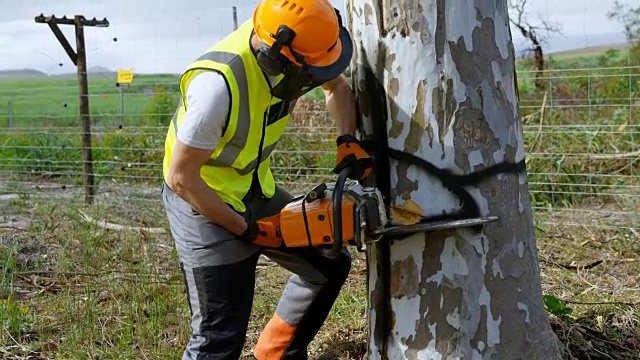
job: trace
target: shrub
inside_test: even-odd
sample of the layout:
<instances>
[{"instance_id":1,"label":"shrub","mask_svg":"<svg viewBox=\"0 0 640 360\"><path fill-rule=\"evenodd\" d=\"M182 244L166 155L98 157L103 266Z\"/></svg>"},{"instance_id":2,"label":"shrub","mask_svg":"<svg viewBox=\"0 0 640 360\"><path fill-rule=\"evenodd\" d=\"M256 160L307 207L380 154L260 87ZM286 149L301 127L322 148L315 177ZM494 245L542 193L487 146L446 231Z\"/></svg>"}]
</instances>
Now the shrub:
<instances>
[{"instance_id":1,"label":"shrub","mask_svg":"<svg viewBox=\"0 0 640 360\"><path fill-rule=\"evenodd\" d=\"M168 124L172 117L176 109L178 103L177 99L178 95L166 86L156 86L152 88L153 94L146 106L145 111L147 115L147 126L155 126Z\"/></svg>"}]
</instances>

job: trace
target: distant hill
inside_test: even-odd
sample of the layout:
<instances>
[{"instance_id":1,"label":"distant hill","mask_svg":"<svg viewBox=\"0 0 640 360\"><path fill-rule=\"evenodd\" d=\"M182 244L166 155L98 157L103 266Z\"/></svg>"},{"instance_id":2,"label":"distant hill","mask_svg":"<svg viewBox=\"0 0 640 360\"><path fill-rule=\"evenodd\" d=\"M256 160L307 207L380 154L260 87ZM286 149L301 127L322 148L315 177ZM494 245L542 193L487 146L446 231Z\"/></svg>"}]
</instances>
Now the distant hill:
<instances>
[{"instance_id":1,"label":"distant hill","mask_svg":"<svg viewBox=\"0 0 640 360\"><path fill-rule=\"evenodd\" d=\"M574 56L587 55L597 53L603 53L610 49L621 50L626 50L630 46L626 43L616 43L618 44L613 44L593 46L586 47L568 50L560 51L549 53L549 55L560 56Z\"/></svg>"},{"instance_id":2,"label":"distant hill","mask_svg":"<svg viewBox=\"0 0 640 360\"><path fill-rule=\"evenodd\" d=\"M117 77L117 72L104 67L97 66L95 67L90 67L87 71L89 79L93 79L97 78L102 79L107 79L115 81ZM67 79L65 78L73 78L77 77L77 72L69 73L55 74L50 76L50 77Z\"/></svg>"},{"instance_id":3,"label":"distant hill","mask_svg":"<svg viewBox=\"0 0 640 360\"><path fill-rule=\"evenodd\" d=\"M0 78L17 77L46 77L48 76L44 73L40 71L32 69L13 69L11 70L0 70Z\"/></svg>"},{"instance_id":4,"label":"distant hill","mask_svg":"<svg viewBox=\"0 0 640 360\"><path fill-rule=\"evenodd\" d=\"M610 32L606 33L599 33L584 35L556 35L544 41L543 46L544 52L549 55L556 55L563 53L562 55L569 55L565 52L575 53L581 51L587 54L592 53L603 52L611 48L620 49L621 44L625 44L626 38L622 32ZM513 36L514 46L518 57L525 57L533 55L529 50L531 47L531 43L522 37L518 32L514 31Z\"/></svg>"},{"instance_id":5,"label":"distant hill","mask_svg":"<svg viewBox=\"0 0 640 360\"><path fill-rule=\"evenodd\" d=\"M90 67L87 71L90 77L95 76L99 76L105 78L112 78L115 80L117 76L117 71L113 71L107 68L99 66L95 66L97 67Z\"/></svg>"},{"instance_id":6,"label":"distant hill","mask_svg":"<svg viewBox=\"0 0 640 360\"><path fill-rule=\"evenodd\" d=\"M77 76L76 72L70 73L64 73L60 74L48 75L40 71L32 69L12 69L8 70L0 70L0 78L5 78L28 77L32 78L35 77L44 77L67 78L74 78ZM113 79L115 80L117 76L117 72L104 67L96 66L98 67L92 67L87 70L90 78L94 78Z\"/></svg>"}]
</instances>

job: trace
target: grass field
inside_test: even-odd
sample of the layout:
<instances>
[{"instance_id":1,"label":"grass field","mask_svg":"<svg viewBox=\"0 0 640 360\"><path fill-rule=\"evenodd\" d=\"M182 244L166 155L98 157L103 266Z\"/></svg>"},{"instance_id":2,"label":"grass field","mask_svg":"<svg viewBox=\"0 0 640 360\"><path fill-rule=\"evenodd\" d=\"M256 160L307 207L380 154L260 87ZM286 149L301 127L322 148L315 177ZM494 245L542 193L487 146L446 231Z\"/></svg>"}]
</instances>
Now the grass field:
<instances>
[{"instance_id":1,"label":"grass field","mask_svg":"<svg viewBox=\"0 0 640 360\"><path fill-rule=\"evenodd\" d=\"M133 85L117 87L113 80L97 76L89 80L89 99L92 122L94 126L111 126L115 125L138 126L151 126L163 124L166 117L172 115L179 98L179 75L135 75ZM78 107L77 80L71 77L37 78L0 78L0 128L11 125L17 127L76 126L78 122ZM304 97L309 99L323 100L322 89L315 89Z\"/></svg>"},{"instance_id":2,"label":"grass field","mask_svg":"<svg viewBox=\"0 0 640 360\"><path fill-rule=\"evenodd\" d=\"M176 78L171 75L136 76L135 85L125 90L125 118L119 118L119 92L109 79L90 80L92 120L96 132L94 155L99 193L96 206L82 204L79 134L62 126L77 126L77 100L75 79L0 79L0 324L0 359L178 359L189 336L187 303L175 252L159 197L159 164L166 123L174 108ZM544 294L550 296L547 310L571 360L640 359L640 256L638 170L635 160L607 155L638 152L637 128L639 112L629 105L640 93L639 76L620 70L608 72L572 73L553 80L549 87L537 92L530 73L519 82L526 143L529 156L530 187L532 191ZM317 110L323 106L305 103L293 120L291 134L282 140L281 149L310 151L278 154L274 159L278 181L306 191L305 184L326 179L334 159L332 134L320 129L332 125L328 115ZM341 359L361 359L366 345L366 268L363 254L355 253L351 274L328 320L310 349L313 355L328 350ZM257 271L257 292L245 349L248 356L260 331L273 312L289 273L263 260ZM603 54L559 55L553 66L572 68L602 60ZM92 218L124 226L162 229L162 234L145 229L110 230ZM13 94L13 126L20 129L7 130L10 98ZM550 109L544 93L553 94L557 107ZM605 60L611 63L620 60L610 53ZM308 98L318 100L322 98L318 90ZM528 62L519 62L519 69L529 69ZM608 106L610 100L622 99L622 103ZM606 227L595 226L609 220Z\"/></svg>"},{"instance_id":3,"label":"grass field","mask_svg":"<svg viewBox=\"0 0 640 360\"><path fill-rule=\"evenodd\" d=\"M16 78L0 79L0 126L6 126L9 121L9 113L13 112L13 126L19 127L32 126L77 126L78 110L77 80L71 77L52 77L50 78ZM178 75L137 75L131 87L116 87L114 80L93 76L89 81L89 99L92 124L99 125L145 125L153 122L154 118L146 113L156 104L158 96L167 93L176 104L178 91L177 87ZM121 89L123 93L124 118L120 118Z\"/></svg>"},{"instance_id":4,"label":"grass field","mask_svg":"<svg viewBox=\"0 0 640 360\"><path fill-rule=\"evenodd\" d=\"M96 74L89 78L90 106L92 125L99 126L125 125L129 126L154 125L164 124L164 119L172 114L179 96L179 76L172 74L161 74L157 75L137 74L130 86L117 87L113 76ZM66 76L11 78L0 78L0 127L9 125L10 119L14 127L37 126L75 126L78 122L78 106L77 81L75 76ZM605 66L626 62L628 51L624 47L616 45L581 49L549 55L547 61L549 68L556 69ZM531 59L517 59L517 67L520 72L533 70ZM314 100L323 100L321 89L316 89L305 97Z\"/></svg>"},{"instance_id":5,"label":"grass field","mask_svg":"<svg viewBox=\"0 0 640 360\"><path fill-rule=\"evenodd\" d=\"M597 46L587 47L578 49L556 52L547 55L548 57L562 66L562 63L573 63L577 61L593 60L608 52L617 54L613 61L622 61L626 60L629 53L629 45L625 43L620 44Z\"/></svg>"},{"instance_id":6,"label":"grass field","mask_svg":"<svg viewBox=\"0 0 640 360\"><path fill-rule=\"evenodd\" d=\"M122 225L157 227L168 231L159 201L158 188L132 187L101 196L98 206L87 208L80 203L79 189L62 188L54 183L41 183L36 187L13 182L14 193L24 194L19 198L0 202L0 215L0 261L3 265L0 274L3 330L0 334L0 354L6 359L157 359L178 358L189 336L188 321L189 312L171 236L148 231L109 231L84 216ZM640 262L640 248L632 232L623 230L599 231L537 225L544 293L555 297L573 312L551 308L550 313L557 332L575 359L637 359L640 349L640 314L637 270ZM312 354L330 350L341 359L361 359L366 345L366 268L363 254L355 253L350 277L326 323L311 348ZM261 261L258 270L257 290L245 350L249 354L261 330L274 310L289 273L267 261ZM611 357L598 357L598 352L609 353Z\"/></svg>"},{"instance_id":7,"label":"grass field","mask_svg":"<svg viewBox=\"0 0 640 360\"><path fill-rule=\"evenodd\" d=\"M55 354L55 358L74 359L156 359L179 358L183 346L189 337L187 305L176 255L170 235L144 232L122 232L105 230L84 219L83 212L93 217L120 224L156 226L168 231L158 199L158 189L143 187L133 189L139 196L137 201L100 199L103 205L88 209L78 202L78 192L49 186L45 191L29 191L30 196L0 203L0 214L11 214L15 222L0 215L0 261L3 265L0 277L3 314L0 318L4 327L0 335L0 353L4 359L26 356L32 360ZM366 305L363 255L355 255L351 277L322 333L313 345L314 352L324 347L339 351L349 358L364 347L364 312ZM260 330L273 312L288 275L270 262L261 261L258 268L258 289L245 351L250 352Z\"/></svg>"}]
</instances>

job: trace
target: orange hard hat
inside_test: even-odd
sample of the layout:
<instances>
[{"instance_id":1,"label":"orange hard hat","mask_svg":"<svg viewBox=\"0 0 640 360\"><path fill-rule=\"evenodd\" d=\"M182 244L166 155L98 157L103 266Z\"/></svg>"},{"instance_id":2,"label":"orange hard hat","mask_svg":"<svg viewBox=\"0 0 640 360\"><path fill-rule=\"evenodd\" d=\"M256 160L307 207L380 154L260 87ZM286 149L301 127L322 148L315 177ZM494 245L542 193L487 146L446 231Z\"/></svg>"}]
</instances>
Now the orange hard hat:
<instances>
[{"instance_id":1,"label":"orange hard hat","mask_svg":"<svg viewBox=\"0 0 640 360\"><path fill-rule=\"evenodd\" d=\"M345 70L351 59L353 48L348 31L342 26L342 22L338 12L327 0L262 0L254 10L253 22L255 33L263 44L271 47L275 41L275 36L280 26L285 25L296 33L290 47L303 58L309 74L320 79L330 79L337 76ZM302 65L292 54L289 48L283 47L280 53L298 66Z\"/></svg>"}]
</instances>

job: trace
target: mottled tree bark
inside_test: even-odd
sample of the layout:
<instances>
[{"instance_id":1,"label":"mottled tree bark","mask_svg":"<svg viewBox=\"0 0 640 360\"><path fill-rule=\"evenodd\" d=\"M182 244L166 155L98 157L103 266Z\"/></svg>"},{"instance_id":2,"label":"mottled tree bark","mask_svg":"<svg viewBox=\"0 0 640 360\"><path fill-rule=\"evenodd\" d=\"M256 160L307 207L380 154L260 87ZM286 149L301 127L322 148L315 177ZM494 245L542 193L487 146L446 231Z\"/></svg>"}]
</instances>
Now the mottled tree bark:
<instances>
[{"instance_id":1,"label":"mottled tree bark","mask_svg":"<svg viewBox=\"0 0 640 360\"><path fill-rule=\"evenodd\" d=\"M369 359L558 359L560 351L543 306L537 254L524 160L525 152L516 91L514 55L505 0L350 0L348 4L350 25L356 48L353 64L354 81L363 117L363 137L374 153L376 168L373 180L385 195L395 221L410 222L421 216L437 219L451 219L490 215L499 216L500 220L483 227L417 234L398 240L383 239L368 249L369 287Z\"/></svg>"}]
</instances>

